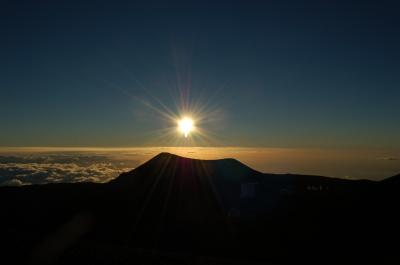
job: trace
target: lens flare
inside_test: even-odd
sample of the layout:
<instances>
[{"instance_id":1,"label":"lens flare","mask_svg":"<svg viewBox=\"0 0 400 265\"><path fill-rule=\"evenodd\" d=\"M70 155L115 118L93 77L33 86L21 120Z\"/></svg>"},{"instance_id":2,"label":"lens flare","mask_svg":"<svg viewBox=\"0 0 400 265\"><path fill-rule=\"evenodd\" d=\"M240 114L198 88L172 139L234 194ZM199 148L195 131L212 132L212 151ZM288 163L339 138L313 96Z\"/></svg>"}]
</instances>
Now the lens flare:
<instances>
[{"instance_id":1,"label":"lens flare","mask_svg":"<svg viewBox=\"0 0 400 265\"><path fill-rule=\"evenodd\" d=\"M185 134L184 135L186 139L190 133L194 130L194 122L191 118L185 117L177 121L178 125L178 129L181 133Z\"/></svg>"}]
</instances>

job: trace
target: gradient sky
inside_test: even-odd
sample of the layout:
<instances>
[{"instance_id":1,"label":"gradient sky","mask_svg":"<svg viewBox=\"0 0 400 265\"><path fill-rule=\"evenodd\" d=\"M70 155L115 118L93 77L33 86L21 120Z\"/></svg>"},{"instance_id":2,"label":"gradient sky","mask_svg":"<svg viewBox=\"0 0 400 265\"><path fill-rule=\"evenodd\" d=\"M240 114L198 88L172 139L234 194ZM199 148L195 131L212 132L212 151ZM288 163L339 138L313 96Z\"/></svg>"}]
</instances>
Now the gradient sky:
<instances>
[{"instance_id":1,"label":"gradient sky","mask_svg":"<svg viewBox=\"0 0 400 265\"><path fill-rule=\"evenodd\" d=\"M201 109L202 125L208 132L211 140L203 141L202 145L286 147L400 148L400 50L400 8L394 1L311 1L300 5L298 1L264 1L270 4L263 4L259 1L184 1L166 4L149 1L134 4L127 1L11 1L2 1L0 8L0 146L163 146L175 144L162 136L171 124L161 114L168 109L177 115L183 111L183 107Z\"/></svg>"}]
</instances>

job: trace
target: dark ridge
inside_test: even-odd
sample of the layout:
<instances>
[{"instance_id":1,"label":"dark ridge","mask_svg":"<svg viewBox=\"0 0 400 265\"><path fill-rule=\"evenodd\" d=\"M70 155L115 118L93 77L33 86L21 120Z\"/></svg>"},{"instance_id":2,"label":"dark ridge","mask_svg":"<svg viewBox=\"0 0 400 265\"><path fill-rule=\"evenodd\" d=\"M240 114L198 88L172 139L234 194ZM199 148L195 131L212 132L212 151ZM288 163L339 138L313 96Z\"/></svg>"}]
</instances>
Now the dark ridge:
<instances>
[{"instance_id":1,"label":"dark ridge","mask_svg":"<svg viewBox=\"0 0 400 265\"><path fill-rule=\"evenodd\" d=\"M3 204L0 213L0 225L3 229L0 244L2 251L2 264L169 264L231 264L232 260L250 264L270 262L276 264L400 264L400 259L395 242L400 237L399 218L396 209L400 200L399 185L391 185L400 179L399 174L382 182L338 179L328 177L290 174L263 174L234 159L206 160L191 159L167 153L160 153L134 170L122 174L113 181L103 184L86 183L38 185L0 188L0 200Z\"/></svg>"},{"instance_id":2,"label":"dark ridge","mask_svg":"<svg viewBox=\"0 0 400 265\"><path fill-rule=\"evenodd\" d=\"M400 183L400 174L397 174L397 175L383 179L381 182L390 183Z\"/></svg>"},{"instance_id":3,"label":"dark ridge","mask_svg":"<svg viewBox=\"0 0 400 265\"><path fill-rule=\"evenodd\" d=\"M131 182L134 177L143 174L149 175L157 174L161 175L165 178L175 175L181 175L192 176L201 174L211 176L215 176L217 175L243 178L257 175L261 175L261 173L234 159L230 158L215 160L204 160L188 158L165 152L164 152L157 155L132 171L122 174L110 183L126 183Z\"/></svg>"}]
</instances>

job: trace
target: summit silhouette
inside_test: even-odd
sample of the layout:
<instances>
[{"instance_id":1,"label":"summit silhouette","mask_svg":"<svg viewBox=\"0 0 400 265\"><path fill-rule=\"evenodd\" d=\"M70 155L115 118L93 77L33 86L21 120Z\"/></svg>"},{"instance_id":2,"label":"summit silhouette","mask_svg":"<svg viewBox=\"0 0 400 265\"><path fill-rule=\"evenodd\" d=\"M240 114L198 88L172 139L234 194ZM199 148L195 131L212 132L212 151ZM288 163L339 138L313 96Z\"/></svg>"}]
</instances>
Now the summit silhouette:
<instances>
[{"instance_id":1,"label":"summit silhouette","mask_svg":"<svg viewBox=\"0 0 400 265\"><path fill-rule=\"evenodd\" d=\"M167 153L161 153L133 170L122 174L108 183L101 184L89 183L50 184L0 188L0 199L3 203L0 213L2 264L75 264L79 263L96 264L211 264L257 264L261 263L286 264L296 264L304 262L315 264L327 263L332 264L394 264L400 261L396 246L391 240L399 238L399 218L396 211L399 198L399 175L378 182L363 180L349 180L318 176L290 174L267 174L259 172L234 159L206 160L190 159Z\"/></svg>"}]
</instances>

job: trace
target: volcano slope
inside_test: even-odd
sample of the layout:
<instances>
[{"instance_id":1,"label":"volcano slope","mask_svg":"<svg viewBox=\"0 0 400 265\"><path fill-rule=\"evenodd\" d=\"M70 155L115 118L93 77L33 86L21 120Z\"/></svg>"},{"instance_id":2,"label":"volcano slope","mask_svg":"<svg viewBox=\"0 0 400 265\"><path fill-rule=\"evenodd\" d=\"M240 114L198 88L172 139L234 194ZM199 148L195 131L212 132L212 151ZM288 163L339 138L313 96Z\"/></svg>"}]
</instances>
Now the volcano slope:
<instances>
[{"instance_id":1,"label":"volcano slope","mask_svg":"<svg viewBox=\"0 0 400 265\"><path fill-rule=\"evenodd\" d=\"M253 262L271 262L275 264L296 264L300 262L331 264L345 263L350 264L395 264L400 261L395 242L400 235L399 222L396 211L399 199L399 175L379 182L360 180L346 180L327 177L290 174L265 174L254 170L234 159L200 160L186 158L167 153L161 153L132 171L124 173L112 181L104 184L86 183L38 185L0 188L0 199L3 204L0 212L2 263L49 264L74 264L79 263L102 264L177 264L204 263L229 264L242 261L246 264Z\"/></svg>"}]
</instances>

